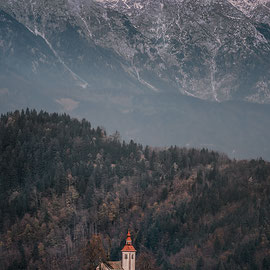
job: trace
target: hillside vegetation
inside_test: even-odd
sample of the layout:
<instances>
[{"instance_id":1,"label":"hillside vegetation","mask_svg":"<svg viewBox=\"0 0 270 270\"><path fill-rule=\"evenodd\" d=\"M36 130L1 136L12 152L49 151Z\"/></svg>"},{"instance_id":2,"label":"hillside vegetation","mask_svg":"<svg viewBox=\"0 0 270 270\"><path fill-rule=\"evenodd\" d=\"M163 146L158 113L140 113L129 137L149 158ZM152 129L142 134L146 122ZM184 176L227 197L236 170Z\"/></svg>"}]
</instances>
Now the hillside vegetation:
<instances>
[{"instance_id":1,"label":"hillside vegetation","mask_svg":"<svg viewBox=\"0 0 270 270\"><path fill-rule=\"evenodd\" d=\"M155 149L132 142L122 142L118 133L108 136L102 128L92 128L90 123L85 120L72 119L67 115L51 114L27 110L2 115L0 122L0 269L94 269L99 261L108 258L115 260L120 259L120 251L124 244L126 233L130 227L137 252L137 270L150 269L238 269L270 269L270 164L261 159L257 160L243 161L230 160L225 155L203 149L189 149L174 147L166 149Z\"/></svg>"}]
</instances>

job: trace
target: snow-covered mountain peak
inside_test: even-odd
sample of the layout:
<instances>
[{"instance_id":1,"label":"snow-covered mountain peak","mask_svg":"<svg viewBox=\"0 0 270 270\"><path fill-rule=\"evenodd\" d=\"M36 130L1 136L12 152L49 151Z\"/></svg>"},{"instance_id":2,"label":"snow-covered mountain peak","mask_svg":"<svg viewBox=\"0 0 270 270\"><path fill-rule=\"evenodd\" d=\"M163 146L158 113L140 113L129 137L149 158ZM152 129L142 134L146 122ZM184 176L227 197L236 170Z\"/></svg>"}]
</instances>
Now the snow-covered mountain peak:
<instances>
[{"instance_id":1,"label":"snow-covered mountain peak","mask_svg":"<svg viewBox=\"0 0 270 270\"><path fill-rule=\"evenodd\" d=\"M95 0L95 1L103 4L108 7L115 8L120 8L129 10L130 9L136 9L140 10L144 8L146 4L150 1L146 0Z\"/></svg>"},{"instance_id":2,"label":"snow-covered mountain peak","mask_svg":"<svg viewBox=\"0 0 270 270\"><path fill-rule=\"evenodd\" d=\"M269 10L270 12L270 0L228 0L232 5L241 11L246 15L250 15L250 13L260 6L261 6L267 10Z\"/></svg>"},{"instance_id":3,"label":"snow-covered mountain peak","mask_svg":"<svg viewBox=\"0 0 270 270\"><path fill-rule=\"evenodd\" d=\"M9 2L0 1L0 6L34 33L42 33L41 37L53 48L55 56L69 67L74 66L72 70L76 70L87 56L78 51L78 55L74 56L75 48L67 53L64 45L70 44L66 41L72 35L78 35L83 41L84 46L98 46L114 52L120 58L124 71L135 80L150 90L158 89L160 92L173 91L203 99L221 101L239 99L262 103L270 101L269 61L270 49L270 0L130 0L50 0L46 1L26 0L9 0ZM88 74L82 71L84 80L88 82ZM109 58L104 56L105 62Z\"/></svg>"}]
</instances>

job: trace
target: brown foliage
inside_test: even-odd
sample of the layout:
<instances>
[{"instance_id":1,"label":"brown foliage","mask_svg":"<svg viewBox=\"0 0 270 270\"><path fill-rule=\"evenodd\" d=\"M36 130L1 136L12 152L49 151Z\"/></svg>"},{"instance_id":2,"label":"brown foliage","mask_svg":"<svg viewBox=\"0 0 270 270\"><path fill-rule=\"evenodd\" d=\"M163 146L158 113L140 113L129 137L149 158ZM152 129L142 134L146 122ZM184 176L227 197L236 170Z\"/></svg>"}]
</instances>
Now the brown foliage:
<instances>
[{"instance_id":1,"label":"brown foliage","mask_svg":"<svg viewBox=\"0 0 270 270\"><path fill-rule=\"evenodd\" d=\"M107 255L103 245L101 236L98 234L94 234L91 238L89 242L85 245L81 252L82 258L82 269L88 270L92 270L96 269L96 266L101 262L106 261L107 257Z\"/></svg>"},{"instance_id":2,"label":"brown foliage","mask_svg":"<svg viewBox=\"0 0 270 270\"><path fill-rule=\"evenodd\" d=\"M144 251L141 252L137 259L136 264L136 268L139 270L156 270L161 269L157 266L156 261L154 254L149 251L144 250Z\"/></svg>"}]
</instances>

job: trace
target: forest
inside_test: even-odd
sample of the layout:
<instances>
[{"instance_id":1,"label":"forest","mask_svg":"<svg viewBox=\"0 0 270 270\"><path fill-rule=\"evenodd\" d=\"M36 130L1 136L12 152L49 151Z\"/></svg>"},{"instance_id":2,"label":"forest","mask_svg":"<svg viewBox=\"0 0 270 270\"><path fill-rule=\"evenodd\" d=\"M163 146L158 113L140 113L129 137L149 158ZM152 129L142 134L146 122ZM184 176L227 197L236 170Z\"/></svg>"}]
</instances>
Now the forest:
<instances>
[{"instance_id":1,"label":"forest","mask_svg":"<svg viewBox=\"0 0 270 270\"><path fill-rule=\"evenodd\" d=\"M21 269L81 269L94 270L99 262L105 260L120 260L127 230L131 230L133 244L137 251L137 270L166 270L211 269L215 270L232 269L270 269L270 163L262 159L244 160L231 160L225 154L211 151L207 149L190 149L173 146L168 148L156 148L122 140L119 133L108 135L104 129L99 127L94 128L88 121L75 119L67 115L27 109L3 114L0 119L0 269L16 270Z\"/></svg>"}]
</instances>

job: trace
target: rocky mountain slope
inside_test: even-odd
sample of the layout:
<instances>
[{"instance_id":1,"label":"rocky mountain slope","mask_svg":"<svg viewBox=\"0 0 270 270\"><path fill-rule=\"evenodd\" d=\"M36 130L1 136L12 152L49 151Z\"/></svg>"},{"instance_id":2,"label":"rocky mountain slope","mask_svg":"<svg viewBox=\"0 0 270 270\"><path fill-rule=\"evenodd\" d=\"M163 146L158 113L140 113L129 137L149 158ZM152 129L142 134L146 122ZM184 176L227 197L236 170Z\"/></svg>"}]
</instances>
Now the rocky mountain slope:
<instances>
[{"instance_id":1,"label":"rocky mountain slope","mask_svg":"<svg viewBox=\"0 0 270 270\"><path fill-rule=\"evenodd\" d=\"M205 99L220 101L235 99L249 100L255 102L269 102L269 65L265 59L269 59L269 6L269 1L255 1L251 3L243 1L135 1L100 1L113 9L119 9L128 16L135 27L154 43L154 47L161 59L165 59L165 70L159 67L159 72L168 79L164 72L169 70L170 78L182 93Z\"/></svg>"},{"instance_id":2,"label":"rocky mountain slope","mask_svg":"<svg viewBox=\"0 0 270 270\"><path fill-rule=\"evenodd\" d=\"M269 1L236 1L232 0L212 1L176 1L172 0L146 1L108 1L104 0L90 1L78 0L38 2L29 0L19 1L12 0L0 5L34 33L44 39L54 51L71 70L75 70L83 80L83 85L92 81L91 75L93 70L82 69L82 65L90 59L85 59L87 54L75 50L69 51L63 45L71 41L65 39L67 30L72 26L88 44L96 44L103 48L111 49L127 62L124 68L126 72L150 89L156 91L165 91L169 89L204 99L219 101L239 99L262 103L270 103L269 85L270 69L269 20L270 14Z\"/></svg>"},{"instance_id":3,"label":"rocky mountain slope","mask_svg":"<svg viewBox=\"0 0 270 270\"><path fill-rule=\"evenodd\" d=\"M175 144L180 145L213 148L227 153L234 157L263 157L270 158L270 151L267 139L270 133L269 102L270 55L269 1L176 1L172 0L142 1L98 1L72 0L54 1L10 0L0 2L0 111L5 112L19 108L29 107L54 111L68 112L77 117L84 117L91 120L93 124L102 124L111 131L120 130L124 138L135 138L144 143L152 143L158 146Z\"/></svg>"}]
</instances>

